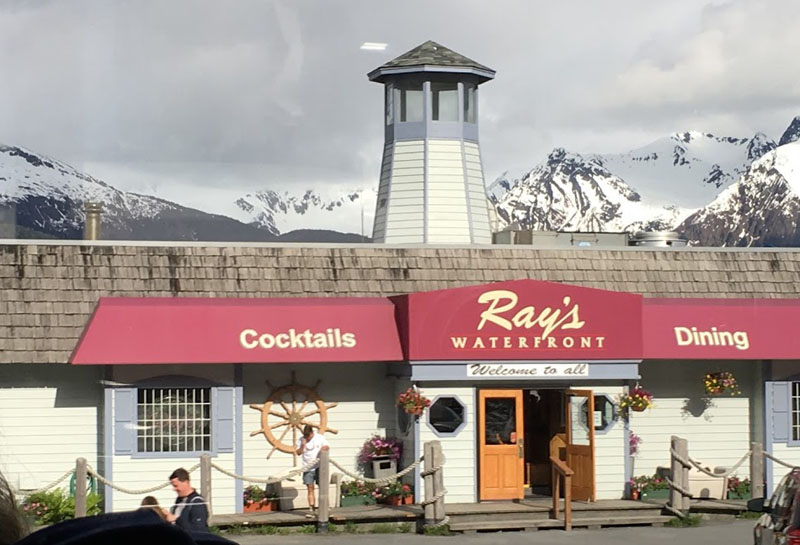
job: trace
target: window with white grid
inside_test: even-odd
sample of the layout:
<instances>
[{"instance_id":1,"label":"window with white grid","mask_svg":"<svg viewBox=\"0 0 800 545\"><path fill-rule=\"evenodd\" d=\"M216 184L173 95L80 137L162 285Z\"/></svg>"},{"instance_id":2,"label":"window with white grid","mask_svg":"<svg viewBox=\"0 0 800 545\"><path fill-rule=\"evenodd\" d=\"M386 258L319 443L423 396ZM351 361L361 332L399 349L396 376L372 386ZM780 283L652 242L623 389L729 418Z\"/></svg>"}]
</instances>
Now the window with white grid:
<instances>
[{"instance_id":1,"label":"window with white grid","mask_svg":"<svg viewBox=\"0 0 800 545\"><path fill-rule=\"evenodd\" d=\"M791 405L792 441L800 441L800 382L792 382L791 395Z\"/></svg>"},{"instance_id":2,"label":"window with white grid","mask_svg":"<svg viewBox=\"0 0 800 545\"><path fill-rule=\"evenodd\" d=\"M209 451L211 447L211 388L206 388L138 388L137 411L138 425L137 432L138 452L190 452Z\"/></svg>"}]
</instances>

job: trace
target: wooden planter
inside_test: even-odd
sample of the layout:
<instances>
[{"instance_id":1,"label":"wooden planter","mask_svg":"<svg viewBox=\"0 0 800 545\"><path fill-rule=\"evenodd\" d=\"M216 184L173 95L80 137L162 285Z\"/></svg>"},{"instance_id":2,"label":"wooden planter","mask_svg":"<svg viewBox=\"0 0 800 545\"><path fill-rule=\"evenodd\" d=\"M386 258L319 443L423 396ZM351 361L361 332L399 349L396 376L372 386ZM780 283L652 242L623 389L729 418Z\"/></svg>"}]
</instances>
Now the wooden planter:
<instances>
[{"instance_id":1,"label":"wooden planter","mask_svg":"<svg viewBox=\"0 0 800 545\"><path fill-rule=\"evenodd\" d=\"M363 505L374 505L376 502L375 498L371 495L359 495L355 496L342 496L340 500L340 506L343 507Z\"/></svg>"},{"instance_id":2,"label":"wooden planter","mask_svg":"<svg viewBox=\"0 0 800 545\"><path fill-rule=\"evenodd\" d=\"M670 489L657 489L645 490L641 492L640 496L642 500L664 500L669 499L670 495Z\"/></svg>"},{"instance_id":3,"label":"wooden planter","mask_svg":"<svg viewBox=\"0 0 800 545\"><path fill-rule=\"evenodd\" d=\"M265 512L278 511L278 500L267 500L260 502L256 502L249 504L245 504L243 510L245 513L260 512Z\"/></svg>"},{"instance_id":4,"label":"wooden planter","mask_svg":"<svg viewBox=\"0 0 800 545\"><path fill-rule=\"evenodd\" d=\"M392 495L394 496L389 496L383 499L383 503L392 506L399 506L403 504L403 497L399 495Z\"/></svg>"}]
</instances>

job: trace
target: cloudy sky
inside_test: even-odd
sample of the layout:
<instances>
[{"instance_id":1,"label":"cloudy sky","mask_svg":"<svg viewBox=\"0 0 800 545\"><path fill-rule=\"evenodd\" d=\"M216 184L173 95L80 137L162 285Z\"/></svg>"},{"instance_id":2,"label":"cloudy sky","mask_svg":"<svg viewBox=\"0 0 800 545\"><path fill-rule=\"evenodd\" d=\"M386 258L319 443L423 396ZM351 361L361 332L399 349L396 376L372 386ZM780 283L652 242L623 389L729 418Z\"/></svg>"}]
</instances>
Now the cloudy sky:
<instances>
[{"instance_id":1,"label":"cloudy sky","mask_svg":"<svg viewBox=\"0 0 800 545\"><path fill-rule=\"evenodd\" d=\"M563 0L404 0L398 3L379 0L0 0L0 142L29 148L65 161L122 188L157 192L169 198L194 186L237 192L263 188L304 188L312 184L377 185L382 139L381 87L365 78L367 71L431 38L498 71L496 79L481 88L481 138L487 182L506 170L517 172L535 165L555 146L586 152L626 151L670 132L692 129L745 138L760 130L776 139L800 109L799 6L798 0ZM358 48L364 41L387 42L387 51L363 51Z\"/></svg>"}]
</instances>

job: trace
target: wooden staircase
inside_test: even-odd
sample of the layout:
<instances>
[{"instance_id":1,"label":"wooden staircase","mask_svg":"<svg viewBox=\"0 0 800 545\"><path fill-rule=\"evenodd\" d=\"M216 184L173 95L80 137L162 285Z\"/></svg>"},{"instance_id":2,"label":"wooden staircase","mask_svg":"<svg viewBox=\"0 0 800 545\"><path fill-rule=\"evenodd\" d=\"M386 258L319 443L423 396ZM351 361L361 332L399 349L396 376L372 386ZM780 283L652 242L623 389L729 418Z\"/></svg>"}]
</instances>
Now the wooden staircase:
<instances>
[{"instance_id":1,"label":"wooden staircase","mask_svg":"<svg viewBox=\"0 0 800 545\"><path fill-rule=\"evenodd\" d=\"M450 518L449 528L455 532L471 533L481 531L520 530L532 531L542 529L565 529L562 499L561 504L561 514L558 520L552 518L552 499L537 499L514 502L498 502L474 504L447 504L446 510ZM638 525L661 526L673 517L662 515L662 505L624 500L604 500L592 503L580 502L572 502L572 528L598 528L616 526L634 526Z\"/></svg>"}]
</instances>

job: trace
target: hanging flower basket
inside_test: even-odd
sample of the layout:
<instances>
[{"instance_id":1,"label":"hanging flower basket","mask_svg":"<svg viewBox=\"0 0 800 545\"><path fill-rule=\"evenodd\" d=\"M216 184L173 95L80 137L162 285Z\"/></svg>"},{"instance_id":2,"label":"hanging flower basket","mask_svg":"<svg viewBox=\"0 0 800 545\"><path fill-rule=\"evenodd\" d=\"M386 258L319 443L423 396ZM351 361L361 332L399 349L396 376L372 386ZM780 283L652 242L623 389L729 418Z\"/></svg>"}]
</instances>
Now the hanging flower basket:
<instances>
[{"instance_id":1,"label":"hanging flower basket","mask_svg":"<svg viewBox=\"0 0 800 545\"><path fill-rule=\"evenodd\" d=\"M721 395L726 393L733 396L741 394L736 378L731 372L723 371L724 372L707 373L704 378L704 388L707 395Z\"/></svg>"},{"instance_id":2,"label":"hanging flower basket","mask_svg":"<svg viewBox=\"0 0 800 545\"><path fill-rule=\"evenodd\" d=\"M638 412L642 412L651 407L653 397L651 393L643 388L637 386L627 394L620 396L619 409L621 413L626 414L630 411Z\"/></svg>"},{"instance_id":3,"label":"hanging flower basket","mask_svg":"<svg viewBox=\"0 0 800 545\"><path fill-rule=\"evenodd\" d=\"M397 401L397 405L403 409L408 414L415 416L419 416L423 413L424 409L430 406L430 400L422 395L416 388L411 387L404 392L400 394Z\"/></svg>"}]
</instances>

